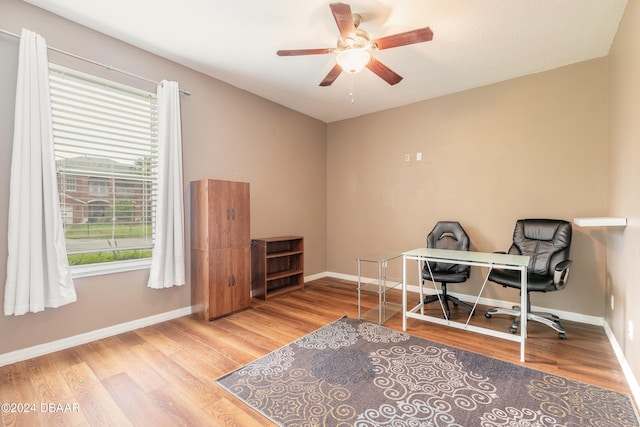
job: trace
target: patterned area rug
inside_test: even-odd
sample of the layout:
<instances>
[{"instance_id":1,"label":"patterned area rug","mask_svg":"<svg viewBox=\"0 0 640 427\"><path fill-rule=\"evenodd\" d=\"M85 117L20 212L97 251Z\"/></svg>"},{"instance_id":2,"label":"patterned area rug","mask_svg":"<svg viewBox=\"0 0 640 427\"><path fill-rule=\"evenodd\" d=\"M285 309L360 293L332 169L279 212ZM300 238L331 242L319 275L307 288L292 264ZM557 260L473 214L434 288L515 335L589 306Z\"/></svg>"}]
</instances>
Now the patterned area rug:
<instances>
[{"instance_id":1,"label":"patterned area rug","mask_svg":"<svg viewBox=\"0 0 640 427\"><path fill-rule=\"evenodd\" d=\"M464 426L601 426L640 426L638 415L629 396L594 386L581 383L459 349L435 343L365 321L342 318L217 380L219 384L260 413L281 426Z\"/></svg>"}]
</instances>

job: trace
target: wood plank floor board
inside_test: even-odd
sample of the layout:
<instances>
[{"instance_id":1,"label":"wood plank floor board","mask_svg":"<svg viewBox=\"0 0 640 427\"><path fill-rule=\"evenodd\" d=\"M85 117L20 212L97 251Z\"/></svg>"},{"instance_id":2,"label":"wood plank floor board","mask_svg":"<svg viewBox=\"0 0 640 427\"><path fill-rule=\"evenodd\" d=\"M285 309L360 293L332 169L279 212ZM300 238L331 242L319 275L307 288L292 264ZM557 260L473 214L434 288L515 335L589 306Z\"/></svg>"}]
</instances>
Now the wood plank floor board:
<instances>
[{"instance_id":1,"label":"wood plank floor board","mask_svg":"<svg viewBox=\"0 0 640 427\"><path fill-rule=\"evenodd\" d=\"M15 364L2 367L0 369L0 403L16 404L12 407L10 406L8 411L4 410L0 413L4 426L27 426L32 420L40 425L46 425L47 419L47 414L40 412L38 406L32 409L32 405L39 405L36 399L31 398L37 394L37 392L29 377L27 366L27 362L19 362ZM16 405L27 406L23 411Z\"/></svg>"},{"instance_id":2,"label":"wood plank floor board","mask_svg":"<svg viewBox=\"0 0 640 427\"><path fill-rule=\"evenodd\" d=\"M74 397L74 402L65 402L70 404L77 403L80 409L80 413L86 417L88 423L92 426L128 426L132 424L115 401L111 397L101 380L97 377L88 364L84 362L65 367L63 366L58 368L65 379ZM36 401L37 397L33 397L30 401Z\"/></svg>"},{"instance_id":3,"label":"wood plank floor board","mask_svg":"<svg viewBox=\"0 0 640 427\"><path fill-rule=\"evenodd\" d=\"M249 408L241 401L217 385L216 378L285 345L343 316L357 317L357 291L355 283L341 279L323 278L305 284L305 289L262 301L253 299L249 309L209 322L190 315L0 368L0 401L7 401L77 403L81 409L79 413L2 414L2 426L89 426L126 425L159 427L168 426L274 426L271 422ZM559 340L553 329L529 322L526 366L625 393L631 392L602 327L564 321L568 340ZM409 318L407 332L426 339L519 364L519 343L425 322ZM487 320L483 314L488 307L478 307L471 323L507 332L513 318L497 315ZM379 301L376 293L362 293L362 303L367 310ZM402 331L402 320L399 313L384 324L388 327ZM459 306L451 311L458 321L466 321L466 311ZM399 303L402 297L398 288L389 292L388 302ZM434 315L442 315L438 306L427 308Z\"/></svg>"},{"instance_id":4,"label":"wood plank floor board","mask_svg":"<svg viewBox=\"0 0 640 427\"><path fill-rule=\"evenodd\" d=\"M214 397L223 397L221 393L219 396L219 389L216 382L217 378L228 372L228 370L222 370L218 367L209 363L209 362L197 357L194 357L193 354L187 351L183 351L172 356L173 361L184 369L190 372L198 372L198 379L207 387L208 387L216 393Z\"/></svg>"},{"instance_id":5,"label":"wood plank floor board","mask_svg":"<svg viewBox=\"0 0 640 427\"><path fill-rule=\"evenodd\" d=\"M196 372L191 372L183 367L179 362L182 356L178 352L171 356L164 355L150 345L145 344L135 348L135 351L140 353L146 361L167 380L168 384L153 392L159 391L160 395L166 394L166 389L170 388L179 392L181 396L187 397L190 402L200 408L204 407L213 403L220 397L217 393L219 387L213 389L202 379L206 373ZM190 353L185 348L181 353Z\"/></svg>"},{"instance_id":6,"label":"wood plank floor board","mask_svg":"<svg viewBox=\"0 0 640 427\"><path fill-rule=\"evenodd\" d=\"M239 325L229 318L222 318L217 322L219 327L231 334L242 339L246 344L245 351L249 352L257 358L271 351L274 347L278 347L280 343L272 339L266 334L270 331L265 331L265 333L259 333L254 330L254 323L249 328Z\"/></svg>"},{"instance_id":7,"label":"wood plank floor board","mask_svg":"<svg viewBox=\"0 0 640 427\"><path fill-rule=\"evenodd\" d=\"M194 317L188 319L190 327L182 328L189 331L185 333L194 340L199 350L192 347L192 351L205 357L209 356L213 359L215 359L215 363L230 366L247 363L255 358L243 348L233 344L238 340L222 328L219 328L215 322L205 322ZM187 321L187 319L177 319L176 322L182 322Z\"/></svg>"},{"instance_id":8,"label":"wood plank floor board","mask_svg":"<svg viewBox=\"0 0 640 427\"><path fill-rule=\"evenodd\" d=\"M262 304L254 309L255 311L266 314L272 319L271 323L272 327L283 329L279 325L286 325L286 330L293 329L297 332L308 330L309 323L316 322L318 321L312 316L305 317L303 311L291 306L287 305L287 299L291 297L292 294L287 294L271 299L268 303Z\"/></svg>"},{"instance_id":9,"label":"wood plank floor board","mask_svg":"<svg viewBox=\"0 0 640 427\"><path fill-rule=\"evenodd\" d=\"M226 364L235 365L239 362L232 359L224 352L223 347L218 343L225 343L223 345L234 348L233 343L229 343L231 337L220 333L220 329L217 325L202 321L195 328L193 322L187 323L193 327L183 326L179 325L179 320L173 320L168 322L164 322L156 326L160 332L180 344L183 349L196 356L205 360L210 360L210 364L219 364L221 361ZM209 337L205 334L199 333L195 330L202 327L210 330L215 329L214 333L216 337ZM255 358L251 355L242 353L242 360L251 360Z\"/></svg>"},{"instance_id":10,"label":"wood plank floor board","mask_svg":"<svg viewBox=\"0 0 640 427\"><path fill-rule=\"evenodd\" d=\"M294 341L301 335L301 332L292 329L288 330L281 324L258 309L253 309L250 316L230 316L224 319L233 323L239 327L252 330L256 333L267 338L273 342L272 346L267 348L275 349Z\"/></svg>"},{"instance_id":11,"label":"wood plank floor board","mask_svg":"<svg viewBox=\"0 0 640 427\"><path fill-rule=\"evenodd\" d=\"M185 427L217 425L212 421L213 417L204 409L214 403L213 401L205 405L200 405L190 399L191 396L184 393L184 389L180 387L175 387L170 384L150 393L150 397L153 401L155 406L163 415L171 420L167 426L183 426ZM157 425L153 426L149 425L151 427L160 427Z\"/></svg>"},{"instance_id":12,"label":"wood plank floor board","mask_svg":"<svg viewBox=\"0 0 640 427\"><path fill-rule=\"evenodd\" d=\"M326 310L323 318L316 314L310 309L308 314L302 309L295 306L290 299L283 297L279 302L277 298L271 304L261 309L273 315L284 316L288 318L287 328L290 328L305 334L322 327L327 324L326 319L328 315L332 315L330 311ZM331 317L335 320L339 318L344 314L335 314Z\"/></svg>"},{"instance_id":13,"label":"wood plank floor board","mask_svg":"<svg viewBox=\"0 0 640 427\"><path fill-rule=\"evenodd\" d=\"M122 333L117 335L118 339L127 347L132 347L138 345L143 344L147 341L138 333L139 329L134 331L130 331Z\"/></svg>"},{"instance_id":14,"label":"wood plank floor board","mask_svg":"<svg viewBox=\"0 0 640 427\"><path fill-rule=\"evenodd\" d=\"M37 396L37 400L36 405L45 405L46 410L42 411L42 407L37 410L44 413L48 424L57 426L68 425L78 425L87 420L79 411L70 411L66 417L56 409L66 406L70 402L74 402L74 398L72 392L56 364L51 357L45 356L25 361L28 374L31 383ZM55 410L49 411L52 403Z\"/></svg>"},{"instance_id":15,"label":"wood plank floor board","mask_svg":"<svg viewBox=\"0 0 640 427\"><path fill-rule=\"evenodd\" d=\"M282 311L282 299L287 298L287 294L279 297L270 299L268 302L261 302L253 307L252 316L256 318L256 322L263 322L277 333L289 336L297 336L301 329L301 323L303 330L306 326L303 322L299 322L293 314L290 318L287 314L289 309ZM241 313L228 317L232 318L239 318Z\"/></svg>"},{"instance_id":16,"label":"wood plank floor board","mask_svg":"<svg viewBox=\"0 0 640 427\"><path fill-rule=\"evenodd\" d=\"M137 330L136 333L142 337L146 343L153 345L158 350L166 355L170 355L183 349L183 347L169 337L158 331L156 325L151 325Z\"/></svg>"},{"instance_id":17,"label":"wood plank floor board","mask_svg":"<svg viewBox=\"0 0 640 427\"><path fill-rule=\"evenodd\" d=\"M65 366L71 366L83 362L77 351L77 347L73 347L50 353L45 356L50 359L51 363L59 367Z\"/></svg>"},{"instance_id":18,"label":"wood plank floor board","mask_svg":"<svg viewBox=\"0 0 640 427\"><path fill-rule=\"evenodd\" d=\"M102 381L106 389L133 425L140 426L158 426L169 425L174 421L164 413L161 408L155 405L155 401L151 398L150 393L145 391L126 373L120 373L107 378Z\"/></svg>"},{"instance_id":19,"label":"wood plank floor board","mask_svg":"<svg viewBox=\"0 0 640 427\"><path fill-rule=\"evenodd\" d=\"M210 334L209 329L218 328L213 322L206 322L194 316L188 316L181 318L172 320L173 324L190 337L192 344L189 350L201 357L211 365L224 372L237 366L239 362L235 360L233 355L226 354L222 349L223 339L220 338L219 333ZM242 355L234 357L243 360L250 357L246 353L239 351ZM233 354L239 353L231 348Z\"/></svg>"},{"instance_id":20,"label":"wood plank floor board","mask_svg":"<svg viewBox=\"0 0 640 427\"><path fill-rule=\"evenodd\" d=\"M338 319L350 313L357 315L357 306L351 307L344 306L339 306L333 303L332 299L324 298L320 304L317 303L318 296L312 294L303 299L296 296L289 296L289 298L283 298L279 301L274 301L275 307L281 307L283 311L295 310L301 318L305 319L309 321L314 321L318 327L322 327L325 323L328 316Z\"/></svg>"},{"instance_id":21,"label":"wood plank floor board","mask_svg":"<svg viewBox=\"0 0 640 427\"><path fill-rule=\"evenodd\" d=\"M78 355L87 365L89 365L96 376L101 379L107 378L113 375L124 372L124 367L120 363L120 359L112 356L113 343L117 341L117 337L110 337L81 345L76 348Z\"/></svg>"},{"instance_id":22,"label":"wood plank floor board","mask_svg":"<svg viewBox=\"0 0 640 427\"><path fill-rule=\"evenodd\" d=\"M124 368L123 373L126 373L136 384L140 388L147 393L153 390L157 389L166 385L167 381L132 349L141 344L145 341L136 341L139 343L132 346L128 344L132 341L125 339L119 339L123 336L118 335L111 349L113 353L113 357L118 359Z\"/></svg>"}]
</instances>

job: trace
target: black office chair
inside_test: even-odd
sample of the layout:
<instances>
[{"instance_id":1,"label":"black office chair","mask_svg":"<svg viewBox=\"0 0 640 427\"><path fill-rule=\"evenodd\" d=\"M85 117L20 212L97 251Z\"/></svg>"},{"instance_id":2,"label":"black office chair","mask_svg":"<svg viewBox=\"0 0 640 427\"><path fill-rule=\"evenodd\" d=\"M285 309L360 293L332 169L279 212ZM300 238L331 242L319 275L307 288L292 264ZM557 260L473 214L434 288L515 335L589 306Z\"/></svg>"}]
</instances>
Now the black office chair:
<instances>
[{"instance_id":1,"label":"black office chair","mask_svg":"<svg viewBox=\"0 0 640 427\"><path fill-rule=\"evenodd\" d=\"M566 339L565 330L560 323L560 318L556 315L545 313L531 313L531 292L550 292L564 289L567 283L570 267L572 263L569 257L572 233L571 223L563 220L541 219L525 219L516 221L513 237L513 242L508 254L528 255L530 259L527 271L527 306L528 319L545 324L557 331L559 339ZM521 289L521 276L519 271L495 269L490 272L488 280L506 287ZM485 315L489 319L495 314L507 314L517 316L509 330L516 334L520 321L520 308L516 306L511 309L501 308L490 309Z\"/></svg>"},{"instance_id":2,"label":"black office chair","mask_svg":"<svg viewBox=\"0 0 640 427\"><path fill-rule=\"evenodd\" d=\"M461 305L469 309L470 313L473 309L472 306L447 293L447 283L463 283L469 278L470 270L470 265L468 265L433 262L425 263L422 272L423 285L425 280L432 281L431 273L433 276L433 281L441 283L441 293L425 297L424 304L431 303L440 300L445 308L445 318L449 320L450 316L449 300L456 306ZM428 248L459 250L469 251L470 239L458 221L439 221L425 239Z\"/></svg>"}]
</instances>

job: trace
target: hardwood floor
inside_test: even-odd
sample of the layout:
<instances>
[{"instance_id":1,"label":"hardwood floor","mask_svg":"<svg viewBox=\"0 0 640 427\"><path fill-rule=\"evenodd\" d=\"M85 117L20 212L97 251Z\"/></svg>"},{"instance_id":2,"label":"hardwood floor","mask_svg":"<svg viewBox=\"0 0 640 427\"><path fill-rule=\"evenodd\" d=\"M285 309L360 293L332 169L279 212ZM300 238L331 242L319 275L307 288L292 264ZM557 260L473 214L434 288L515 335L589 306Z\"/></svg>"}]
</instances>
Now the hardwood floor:
<instances>
[{"instance_id":1,"label":"hardwood floor","mask_svg":"<svg viewBox=\"0 0 640 427\"><path fill-rule=\"evenodd\" d=\"M14 403L13 409L31 412L2 412L2 426L127 426L273 426L269 422L214 383L217 377L295 340L343 316L358 317L355 283L327 278L307 283L304 290L281 296L265 302L254 300L250 309L210 322L205 322L188 316L0 368L0 403ZM530 323L526 366L625 393L631 393L602 327L563 321L567 331L567 340L558 340L555 332L541 325ZM519 343L503 340L409 318L407 333L519 364ZM485 308L481 308L472 322L508 330L509 318L484 319ZM397 314L384 325L402 331L402 317ZM363 301L367 307L375 305L378 296L365 293ZM389 301L400 302L400 291L391 291ZM465 314L452 309L452 316Z\"/></svg>"}]
</instances>

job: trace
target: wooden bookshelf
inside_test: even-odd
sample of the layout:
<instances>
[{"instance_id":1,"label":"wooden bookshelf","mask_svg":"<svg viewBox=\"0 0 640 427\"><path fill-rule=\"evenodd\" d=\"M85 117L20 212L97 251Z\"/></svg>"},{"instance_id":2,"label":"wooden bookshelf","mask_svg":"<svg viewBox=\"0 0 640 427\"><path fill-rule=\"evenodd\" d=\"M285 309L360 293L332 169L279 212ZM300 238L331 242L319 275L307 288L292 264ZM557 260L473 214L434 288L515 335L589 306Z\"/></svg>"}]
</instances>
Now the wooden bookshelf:
<instances>
[{"instance_id":1,"label":"wooden bookshelf","mask_svg":"<svg viewBox=\"0 0 640 427\"><path fill-rule=\"evenodd\" d=\"M252 297L264 300L293 290L304 289L304 238L297 236L283 236L255 239L251 243L251 283Z\"/></svg>"}]
</instances>

